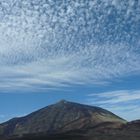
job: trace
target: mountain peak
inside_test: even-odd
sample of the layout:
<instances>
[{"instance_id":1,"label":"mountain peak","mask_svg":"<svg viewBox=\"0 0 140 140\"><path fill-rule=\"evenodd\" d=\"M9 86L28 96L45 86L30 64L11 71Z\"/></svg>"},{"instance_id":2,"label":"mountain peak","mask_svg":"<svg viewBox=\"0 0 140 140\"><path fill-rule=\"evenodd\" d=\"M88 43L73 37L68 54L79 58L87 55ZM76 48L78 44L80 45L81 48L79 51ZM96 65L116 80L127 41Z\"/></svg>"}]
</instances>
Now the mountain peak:
<instances>
[{"instance_id":1,"label":"mountain peak","mask_svg":"<svg viewBox=\"0 0 140 140\"><path fill-rule=\"evenodd\" d=\"M61 104L65 104L69 102L68 101L64 99L61 100L57 103Z\"/></svg>"},{"instance_id":2,"label":"mountain peak","mask_svg":"<svg viewBox=\"0 0 140 140\"><path fill-rule=\"evenodd\" d=\"M11 135L22 135L26 134L43 133L48 133L46 134L52 133L65 132L73 130L79 130L87 128L94 127L99 124L102 123L106 122L123 124L127 122L114 114L104 109L98 107L90 106L72 102L67 101L63 99L64 100L61 100L57 103L46 107L39 110L28 115L24 117L13 120L11 120L0 125L0 129L2 133L0 133L2 135L10 136Z\"/></svg>"}]
</instances>

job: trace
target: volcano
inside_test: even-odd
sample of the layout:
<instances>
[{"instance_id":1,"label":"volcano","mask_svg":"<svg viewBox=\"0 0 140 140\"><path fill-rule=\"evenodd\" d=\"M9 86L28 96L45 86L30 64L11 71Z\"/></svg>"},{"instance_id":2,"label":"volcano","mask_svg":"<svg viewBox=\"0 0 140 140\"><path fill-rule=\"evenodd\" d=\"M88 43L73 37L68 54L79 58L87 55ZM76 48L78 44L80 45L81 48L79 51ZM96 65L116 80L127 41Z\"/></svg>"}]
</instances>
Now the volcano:
<instances>
[{"instance_id":1,"label":"volcano","mask_svg":"<svg viewBox=\"0 0 140 140\"><path fill-rule=\"evenodd\" d=\"M42 140L51 139L73 139L79 140L80 139L86 139L91 138L89 139L93 140L96 138L98 140L97 138L103 136L105 140L108 136L109 135L113 135L110 138L114 136L125 136L129 138L129 134L135 134L135 131L137 135L140 139L139 135L140 125L139 121L135 121L127 123L127 121L123 119L109 111L106 110L99 107L85 105L77 103L70 102L65 100L62 100L57 103L46 107L32 113L26 116L18 118L14 118L0 125L0 138L4 140L7 139L12 139L16 140L21 139L37 140L41 138Z\"/></svg>"}]
</instances>

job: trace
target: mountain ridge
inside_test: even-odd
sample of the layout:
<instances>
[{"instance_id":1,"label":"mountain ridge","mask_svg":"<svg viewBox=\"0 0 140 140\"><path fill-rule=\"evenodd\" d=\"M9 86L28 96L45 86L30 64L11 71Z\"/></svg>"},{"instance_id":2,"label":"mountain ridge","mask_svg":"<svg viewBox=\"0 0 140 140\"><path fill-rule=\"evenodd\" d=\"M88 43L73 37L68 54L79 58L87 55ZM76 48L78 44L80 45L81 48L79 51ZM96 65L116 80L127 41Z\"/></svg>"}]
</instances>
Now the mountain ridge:
<instances>
[{"instance_id":1,"label":"mountain ridge","mask_svg":"<svg viewBox=\"0 0 140 140\"><path fill-rule=\"evenodd\" d=\"M72 136L85 137L85 135L90 136L94 134L96 135L101 133L102 134L119 134L119 136L122 132L131 131L131 127L134 131L140 130L139 128L140 124L138 120L133 122L128 122L125 120L116 115L109 111L95 106L84 105L79 103L75 103L64 100L61 100L55 104L51 105L48 106L33 112L26 116L18 118L14 118L8 121L1 124L0 125L0 135L1 137L8 138L12 138L16 139L18 138L22 139L23 138L28 139L28 137L36 137L32 139L36 139L37 136L42 137L48 137L57 136L62 137L66 135L66 137Z\"/></svg>"}]
</instances>

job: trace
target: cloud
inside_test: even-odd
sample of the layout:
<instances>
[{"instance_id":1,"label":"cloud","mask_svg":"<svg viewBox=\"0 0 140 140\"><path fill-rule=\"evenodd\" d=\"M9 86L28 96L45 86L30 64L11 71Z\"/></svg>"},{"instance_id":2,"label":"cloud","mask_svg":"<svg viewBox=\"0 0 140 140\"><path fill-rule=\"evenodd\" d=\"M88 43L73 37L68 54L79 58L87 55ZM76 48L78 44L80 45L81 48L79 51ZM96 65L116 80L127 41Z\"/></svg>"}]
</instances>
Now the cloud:
<instances>
[{"instance_id":1,"label":"cloud","mask_svg":"<svg viewBox=\"0 0 140 140\"><path fill-rule=\"evenodd\" d=\"M5 90L6 89L21 89L19 88L35 89L36 91L36 88L41 89L46 89L52 87L63 87L75 84L81 85L82 84L100 84L105 83L106 85L105 79L109 79L131 73L131 72L136 71L137 71L138 67L138 62L133 62L131 65L126 64L128 63L130 64L132 60L131 61L132 57L129 58L123 61L118 61L121 56L121 51L115 54L113 53L114 49L110 47L111 48L108 47L105 51L105 48L103 54L107 56L102 56L102 48L100 48L99 53L96 53L96 49L99 49L99 47L94 47L87 53L91 53L90 55L88 54L82 55L82 53L86 53L84 51L79 53L80 54L73 54L68 56L56 57L58 56L51 58L53 59L46 58L48 59L41 59L37 61L32 62L20 65L21 64L9 66L2 66L0 71L1 83L1 89ZM108 53L109 49L112 49L111 54L105 54ZM109 58L108 55L110 56Z\"/></svg>"},{"instance_id":2,"label":"cloud","mask_svg":"<svg viewBox=\"0 0 140 140\"><path fill-rule=\"evenodd\" d=\"M140 100L140 90L122 90L118 91L106 92L99 94L91 94L88 96L94 97L94 96L99 98L103 98L105 100L101 100L97 103L104 104L109 104L122 103L130 101Z\"/></svg>"},{"instance_id":3,"label":"cloud","mask_svg":"<svg viewBox=\"0 0 140 140\"><path fill-rule=\"evenodd\" d=\"M86 4L75 1L63 2L59 1L59 2L51 0L47 2L43 0L39 1L33 0L34 1L25 0L21 1L9 0L10 1L3 0L0 4L0 83L1 81L0 90L2 92L15 90L17 91L21 89L37 91L40 90L52 89L74 85L93 84L107 84L109 79L113 79L118 77L140 73L140 63L139 59L140 55L139 45L140 45L139 39L140 35L138 31L139 27L139 8L137 3L131 3L125 7L123 2L120 2L122 7L118 10L117 1L105 1L101 2L89 0Z\"/></svg>"},{"instance_id":4,"label":"cloud","mask_svg":"<svg viewBox=\"0 0 140 140\"><path fill-rule=\"evenodd\" d=\"M119 91L114 91L98 93L89 94L87 99L87 103L89 104L93 104L99 106L100 106L109 110L119 115L128 120L139 119L138 117L140 114L139 104L140 100L140 90L117 90Z\"/></svg>"}]
</instances>

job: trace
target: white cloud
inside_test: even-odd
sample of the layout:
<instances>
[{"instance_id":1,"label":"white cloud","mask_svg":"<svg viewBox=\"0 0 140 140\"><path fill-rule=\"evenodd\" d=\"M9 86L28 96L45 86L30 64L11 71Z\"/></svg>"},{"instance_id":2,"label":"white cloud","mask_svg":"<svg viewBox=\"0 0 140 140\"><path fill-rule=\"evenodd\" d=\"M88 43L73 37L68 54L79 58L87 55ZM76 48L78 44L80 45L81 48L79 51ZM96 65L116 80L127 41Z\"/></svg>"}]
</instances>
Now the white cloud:
<instances>
[{"instance_id":1,"label":"white cloud","mask_svg":"<svg viewBox=\"0 0 140 140\"><path fill-rule=\"evenodd\" d=\"M139 107L140 97L140 90L120 90L116 91L106 92L101 93L97 93L89 94L88 96L87 103L90 104L97 105L107 109L128 120L139 119L140 111Z\"/></svg>"},{"instance_id":2,"label":"white cloud","mask_svg":"<svg viewBox=\"0 0 140 140\"><path fill-rule=\"evenodd\" d=\"M106 92L105 93L97 94L91 94L88 96L93 96L94 98L94 96L99 98L103 98L104 100L97 101L99 102L97 103L103 104L107 104L107 103L111 104L120 103L128 102L129 101L140 100L140 90L122 90L118 91Z\"/></svg>"},{"instance_id":3,"label":"white cloud","mask_svg":"<svg viewBox=\"0 0 140 140\"><path fill-rule=\"evenodd\" d=\"M138 18L134 18L134 16L130 15L129 23L122 10L119 15L117 13L113 24L109 17L112 15L115 10L111 8L108 11L108 6L112 5L112 1L116 6L117 0L113 1L109 0L100 4L96 0L96 2L89 1L87 4L88 7L82 8L86 4L73 1L73 0L68 3L59 2L51 0L47 2L43 0L41 1L37 1L37 5L35 0L31 1L27 0L17 1L10 0L10 1L3 0L0 5L0 73L0 91L23 90L37 90L68 86L72 84L107 84L109 79L113 79L114 77L118 77L140 73L139 48L140 47L133 42L138 42L139 38L139 34L137 29L139 24ZM132 9L133 4L131 3L131 12L136 17L138 12L139 8ZM131 30L127 30L130 25ZM127 9L130 9L128 5Z\"/></svg>"},{"instance_id":4,"label":"white cloud","mask_svg":"<svg viewBox=\"0 0 140 140\"><path fill-rule=\"evenodd\" d=\"M104 80L106 79L110 79L128 74L135 71L136 73L139 69L139 61L133 61L132 59L138 56L135 56L131 53L128 51L127 53L132 56L131 57L126 55L127 56L123 56L124 52L109 46L108 47L103 49L104 48L96 46L94 47L90 47L89 50L87 49L74 54L60 56L56 56L52 58L48 58L40 59L39 60L24 64L10 65L2 65L0 71L1 83L0 88L4 90L18 89L23 88L29 89L31 90L35 88L42 89L40 88L58 87L62 87L67 86L73 84L106 84L108 83Z\"/></svg>"}]
</instances>

